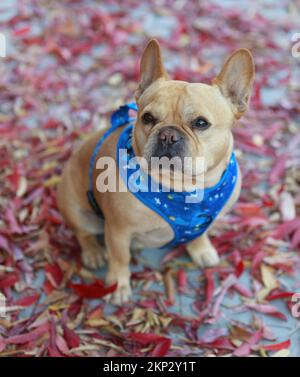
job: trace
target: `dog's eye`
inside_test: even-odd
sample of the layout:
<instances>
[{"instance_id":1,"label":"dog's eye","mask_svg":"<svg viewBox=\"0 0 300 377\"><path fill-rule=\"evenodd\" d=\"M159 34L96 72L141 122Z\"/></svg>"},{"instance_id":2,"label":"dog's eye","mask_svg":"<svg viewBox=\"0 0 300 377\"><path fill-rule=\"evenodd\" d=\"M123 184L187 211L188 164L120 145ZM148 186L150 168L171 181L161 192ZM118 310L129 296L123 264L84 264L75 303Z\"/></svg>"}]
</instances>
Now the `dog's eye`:
<instances>
[{"instance_id":1,"label":"dog's eye","mask_svg":"<svg viewBox=\"0 0 300 377\"><path fill-rule=\"evenodd\" d=\"M199 129L199 130L203 131L209 128L211 125L206 119L202 117L198 117L192 122L192 126L195 128Z\"/></svg>"},{"instance_id":2,"label":"dog's eye","mask_svg":"<svg viewBox=\"0 0 300 377\"><path fill-rule=\"evenodd\" d=\"M150 112L147 112L143 114L141 119L144 124L151 124L155 123L156 119L154 117Z\"/></svg>"}]
</instances>

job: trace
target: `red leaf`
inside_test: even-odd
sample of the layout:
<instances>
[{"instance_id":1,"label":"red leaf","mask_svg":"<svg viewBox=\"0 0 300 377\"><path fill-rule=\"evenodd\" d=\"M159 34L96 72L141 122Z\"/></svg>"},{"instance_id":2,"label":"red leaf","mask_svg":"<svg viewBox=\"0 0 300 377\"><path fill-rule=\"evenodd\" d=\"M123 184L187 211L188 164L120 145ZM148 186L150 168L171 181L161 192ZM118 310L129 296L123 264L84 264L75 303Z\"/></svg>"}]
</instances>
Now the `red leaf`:
<instances>
[{"instance_id":1,"label":"red leaf","mask_svg":"<svg viewBox=\"0 0 300 377\"><path fill-rule=\"evenodd\" d=\"M235 268L235 274L238 279L242 274L244 270L244 264L242 260L240 260L237 264Z\"/></svg>"},{"instance_id":2,"label":"red leaf","mask_svg":"<svg viewBox=\"0 0 300 377\"><path fill-rule=\"evenodd\" d=\"M279 292L277 293L270 293L266 298L267 301L271 301L279 299L290 298L295 294L292 292Z\"/></svg>"},{"instance_id":3,"label":"red leaf","mask_svg":"<svg viewBox=\"0 0 300 377\"><path fill-rule=\"evenodd\" d=\"M64 357L64 355L59 352L57 348L58 347L54 347L50 346L48 348L48 352L50 357Z\"/></svg>"},{"instance_id":4,"label":"red leaf","mask_svg":"<svg viewBox=\"0 0 300 377\"><path fill-rule=\"evenodd\" d=\"M253 203L247 203L243 202L245 203L237 203L237 205L235 209L236 212L245 217L256 216L263 216L262 210L260 205L257 205Z\"/></svg>"},{"instance_id":5,"label":"red leaf","mask_svg":"<svg viewBox=\"0 0 300 377\"><path fill-rule=\"evenodd\" d=\"M41 294L35 293L37 294L29 295L25 297L20 298L14 302L14 305L19 306L29 307L30 306L34 304L39 299L40 295Z\"/></svg>"},{"instance_id":6,"label":"red leaf","mask_svg":"<svg viewBox=\"0 0 300 377\"><path fill-rule=\"evenodd\" d=\"M187 279L186 274L184 269L180 268L177 273L178 290L180 293L184 293L185 292L187 283Z\"/></svg>"},{"instance_id":7,"label":"red leaf","mask_svg":"<svg viewBox=\"0 0 300 377\"><path fill-rule=\"evenodd\" d=\"M14 31L13 36L16 37L22 37L30 32L30 30L31 30L29 26L25 26L25 27L20 28Z\"/></svg>"},{"instance_id":8,"label":"red leaf","mask_svg":"<svg viewBox=\"0 0 300 377\"><path fill-rule=\"evenodd\" d=\"M282 349L286 349L290 347L291 343L291 341L289 340L285 341L280 343L267 345L264 345L260 348L262 348L266 351L277 351Z\"/></svg>"},{"instance_id":9,"label":"red leaf","mask_svg":"<svg viewBox=\"0 0 300 377\"><path fill-rule=\"evenodd\" d=\"M46 280L43 285L43 289L46 294L48 295L53 292L54 288L50 281L48 280Z\"/></svg>"},{"instance_id":10,"label":"red leaf","mask_svg":"<svg viewBox=\"0 0 300 377\"><path fill-rule=\"evenodd\" d=\"M20 178L21 176L19 167L16 165L14 165L12 173L6 176L6 178L10 183L15 192L16 191L17 191L19 184Z\"/></svg>"},{"instance_id":11,"label":"red leaf","mask_svg":"<svg viewBox=\"0 0 300 377\"><path fill-rule=\"evenodd\" d=\"M64 338L66 341L70 349L74 348L79 347L80 343L80 338L74 331L70 329L64 324L63 325L63 330Z\"/></svg>"},{"instance_id":12,"label":"red leaf","mask_svg":"<svg viewBox=\"0 0 300 377\"><path fill-rule=\"evenodd\" d=\"M152 352L152 357L161 357L165 356L168 352L171 346L171 339L165 338L165 339L159 342L155 347Z\"/></svg>"},{"instance_id":13,"label":"red leaf","mask_svg":"<svg viewBox=\"0 0 300 377\"><path fill-rule=\"evenodd\" d=\"M4 278L0 279L0 288L7 288L12 286L19 281L19 277L14 273L10 273L12 274L7 274Z\"/></svg>"},{"instance_id":14,"label":"red leaf","mask_svg":"<svg viewBox=\"0 0 300 377\"><path fill-rule=\"evenodd\" d=\"M161 342L169 339L160 335L148 333L141 333L135 332L137 333L130 333L127 335L127 339L133 340L143 345L147 345L152 343Z\"/></svg>"},{"instance_id":15,"label":"red leaf","mask_svg":"<svg viewBox=\"0 0 300 377\"><path fill-rule=\"evenodd\" d=\"M51 318L50 327L50 337L49 341L48 352L50 357L61 357L63 356L58 349L56 343L57 343L56 338L57 340L57 332L55 320L54 318Z\"/></svg>"},{"instance_id":16,"label":"red leaf","mask_svg":"<svg viewBox=\"0 0 300 377\"><path fill-rule=\"evenodd\" d=\"M213 295L215 286L213 276L213 271L208 269L204 271L204 274L207 280L206 287L206 291L205 306L206 306L211 302Z\"/></svg>"},{"instance_id":17,"label":"red leaf","mask_svg":"<svg viewBox=\"0 0 300 377\"><path fill-rule=\"evenodd\" d=\"M234 350L234 347L230 341L228 337L226 337L222 336L213 341L214 342L205 343L205 347L207 348L220 349L230 350ZM203 346L203 344L200 345Z\"/></svg>"},{"instance_id":18,"label":"red leaf","mask_svg":"<svg viewBox=\"0 0 300 377\"><path fill-rule=\"evenodd\" d=\"M45 272L49 279L52 284L56 288L60 285L63 279L63 273L59 266L56 264L46 264L45 267Z\"/></svg>"},{"instance_id":19,"label":"red leaf","mask_svg":"<svg viewBox=\"0 0 300 377\"><path fill-rule=\"evenodd\" d=\"M93 299L94 298L101 298L108 294L109 294L115 291L117 287L117 283L113 284L112 286L106 287L105 286L102 280L98 279L91 284L81 284L69 283L69 287L79 296L81 297Z\"/></svg>"}]
</instances>

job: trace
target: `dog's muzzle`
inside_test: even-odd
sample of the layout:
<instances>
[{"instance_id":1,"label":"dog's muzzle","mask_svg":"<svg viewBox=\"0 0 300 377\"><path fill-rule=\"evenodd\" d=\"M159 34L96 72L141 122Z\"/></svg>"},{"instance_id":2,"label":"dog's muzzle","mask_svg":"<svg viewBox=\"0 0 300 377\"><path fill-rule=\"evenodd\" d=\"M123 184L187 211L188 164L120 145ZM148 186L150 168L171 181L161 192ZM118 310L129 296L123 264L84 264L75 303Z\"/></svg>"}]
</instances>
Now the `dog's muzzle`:
<instances>
[{"instance_id":1,"label":"dog's muzzle","mask_svg":"<svg viewBox=\"0 0 300 377\"><path fill-rule=\"evenodd\" d=\"M185 149L185 139L184 135L177 127L171 126L165 126L160 129L157 135L157 140L154 147L152 155L154 157L160 157L158 158L164 157L171 158L176 157L183 158Z\"/></svg>"}]
</instances>

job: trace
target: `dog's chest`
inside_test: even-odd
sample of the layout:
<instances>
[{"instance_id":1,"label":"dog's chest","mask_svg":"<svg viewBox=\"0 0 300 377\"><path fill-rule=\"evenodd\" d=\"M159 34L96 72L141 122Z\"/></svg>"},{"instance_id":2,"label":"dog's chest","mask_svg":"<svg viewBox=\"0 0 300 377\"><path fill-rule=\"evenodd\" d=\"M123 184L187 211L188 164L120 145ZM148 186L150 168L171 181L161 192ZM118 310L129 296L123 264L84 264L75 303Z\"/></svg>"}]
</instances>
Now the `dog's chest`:
<instances>
[{"instance_id":1,"label":"dog's chest","mask_svg":"<svg viewBox=\"0 0 300 377\"><path fill-rule=\"evenodd\" d=\"M158 248L163 246L170 242L174 238L174 234L169 224L162 219L155 215L148 218L144 225L139 227L139 230L134 233L133 240L137 247L146 248Z\"/></svg>"}]
</instances>

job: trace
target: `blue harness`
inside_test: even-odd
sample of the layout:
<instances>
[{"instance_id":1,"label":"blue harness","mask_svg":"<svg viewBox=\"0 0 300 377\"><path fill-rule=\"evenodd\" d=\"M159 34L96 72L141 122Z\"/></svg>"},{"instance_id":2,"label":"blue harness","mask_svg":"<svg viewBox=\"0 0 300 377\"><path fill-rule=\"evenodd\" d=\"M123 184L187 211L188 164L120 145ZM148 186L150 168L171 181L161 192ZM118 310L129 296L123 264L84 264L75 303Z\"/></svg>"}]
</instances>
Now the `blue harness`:
<instances>
[{"instance_id":1,"label":"blue harness","mask_svg":"<svg viewBox=\"0 0 300 377\"><path fill-rule=\"evenodd\" d=\"M201 190L196 190L192 192L176 192L165 188L160 184L156 182L145 172L137 165L131 163L135 155L132 146L132 134L134 118L129 118L129 110L137 111L137 107L135 103L130 103L122 106L115 112L111 115L111 126L104 134L98 142L94 150L90 160L89 171L89 189L87 193L88 199L95 213L102 218L104 218L102 213L93 195L93 171L98 153L105 139L118 128L128 124L122 131L118 141L116 155L117 164L120 175L126 184L129 191L145 205L161 216L171 227L174 233L174 237L168 244L162 247L172 247L177 245L186 243L198 237L206 231L216 218L229 199L237 182L238 165L233 152L229 163L220 180L215 186ZM119 153L125 150L127 153Z\"/></svg>"}]
</instances>

